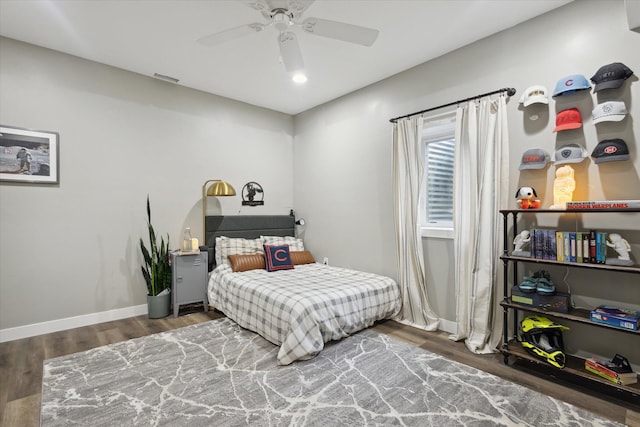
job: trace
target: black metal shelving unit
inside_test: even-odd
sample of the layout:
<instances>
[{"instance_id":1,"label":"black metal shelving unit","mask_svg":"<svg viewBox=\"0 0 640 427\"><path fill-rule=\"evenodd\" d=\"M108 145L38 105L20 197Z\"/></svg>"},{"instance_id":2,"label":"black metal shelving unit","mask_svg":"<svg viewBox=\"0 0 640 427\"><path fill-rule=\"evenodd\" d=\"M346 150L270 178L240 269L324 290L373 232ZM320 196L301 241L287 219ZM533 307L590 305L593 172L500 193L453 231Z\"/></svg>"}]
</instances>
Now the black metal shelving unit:
<instances>
[{"instance_id":1,"label":"black metal shelving unit","mask_svg":"<svg viewBox=\"0 0 640 427\"><path fill-rule=\"evenodd\" d=\"M513 302L510 295L509 276L508 270L509 264L514 263L512 284L516 284L518 279L517 263L531 263L535 264L565 266L572 268L599 270L631 274L640 274L640 265L622 266L605 264L575 263L509 255L509 242L516 238L518 232L517 225L518 215L537 214L552 214L631 213L639 213L640 209L632 209L584 209L562 210L539 209L523 210L499 210L503 217L503 254L500 258L503 262L503 273L504 277L503 292L504 299L501 303L504 318L503 327L503 341L501 350L504 357L504 363L508 365L510 356L533 363L554 376L559 376L585 384L599 392L608 394L631 403L634 408L640 408L640 383L628 385L620 385L599 377L589 372L584 369L584 358L568 355L565 368L561 369L553 368L545 362L531 355L515 340L510 340L508 334L509 311L513 311L513 328L516 338L518 329L518 312L523 311L542 314L553 318L564 319L585 324L592 326L620 331L635 337L640 336L640 330L633 330L620 328L610 325L592 322L589 315L589 310L573 308L567 313L555 312ZM513 233L510 241L508 230L510 216L512 220Z\"/></svg>"}]
</instances>

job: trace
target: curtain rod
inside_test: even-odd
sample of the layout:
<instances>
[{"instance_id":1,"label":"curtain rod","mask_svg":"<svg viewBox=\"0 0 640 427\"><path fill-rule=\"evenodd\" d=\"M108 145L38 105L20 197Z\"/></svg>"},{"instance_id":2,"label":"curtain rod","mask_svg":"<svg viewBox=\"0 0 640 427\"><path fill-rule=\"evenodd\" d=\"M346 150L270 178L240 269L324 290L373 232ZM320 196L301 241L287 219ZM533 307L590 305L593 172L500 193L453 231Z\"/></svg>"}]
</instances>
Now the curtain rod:
<instances>
[{"instance_id":1,"label":"curtain rod","mask_svg":"<svg viewBox=\"0 0 640 427\"><path fill-rule=\"evenodd\" d=\"M513 96L516 92L516 88L504 88L471 97L431 108L409 114L397 117L390 119L390 123L396 123L398 120L421 114L446 107L458 104L464 102L473 100L495 94L499 93L506 92L508 96Z\"/></svg>"}]
</instances>

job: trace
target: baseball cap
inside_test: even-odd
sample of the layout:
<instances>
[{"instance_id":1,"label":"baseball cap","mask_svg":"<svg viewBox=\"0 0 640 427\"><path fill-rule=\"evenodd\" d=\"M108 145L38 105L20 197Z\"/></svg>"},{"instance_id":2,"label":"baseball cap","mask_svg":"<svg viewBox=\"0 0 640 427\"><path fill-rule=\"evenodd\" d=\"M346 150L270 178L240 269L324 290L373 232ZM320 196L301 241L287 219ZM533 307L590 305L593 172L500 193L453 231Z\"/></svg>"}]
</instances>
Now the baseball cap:
<instances>
[{"instance_id":1,"label":"baseball cap","mask_svg":"<svg viewBox=\"0 0 640 427\"><path fill-rule=\"evenodd\" d=\"M611 139L609 140L604 140L598 143L591 155L595 160L596 164L604 162L629 160L629 152L626 143L621 139Z\"/></svg>"},{"instance_id":2,"label":"baseball cap","mask_svg":"<svg viewBox=\"0 0 640 427\"><path fill-rule=\"evenodd\" d=\"M613 89L621 87L625 80L634 74L627 66L622 63L616 62L600 67L591 79L595 86L593 90L594 93L604 89Z\"/></svg>"},{"instance_id":3,"label":"baseball cap","mask_svg":"<svg viewBox=\"0 0 640 427\"><path fill-rule=\"evenodd\" d=\"M548 153L541 149L537 148L527 150L523 153L519 170L534 169L540 169L544 168L549 161L550 157Z\"/></svg>"},{"instance_id":4,"label":"baseball cap","mask_svg":"<svg viewBox=\"0 0 640 427\"><path fill-rule=\"evenodd\" d=\"M624 119L627 113L626 107L623 101L608 101L597 105L592 112L592 120L594 124L596 124L605 121L620 121Z\"/></svg>"},{"instance_id":5,"label":"baseball cap","mask_svg":"<svg viewBox=\"0 0 640 427\"><path fill-rule=\"evenodd\" d=\"M588 153L583 147L577 144L568 144L561 147L555 151L554 158L554 164L558 165L562 164L571 163L580 163L587 157Z\"/></svg>"},{"instance_id":6,"label":"baseball cap","mask_svg":"<svg viewBox=\"0 0 640 427\"><path fill-rule=\"evenodd\" d=\"M546 87L539 85L535 85L527 88L523 93L519 101L525 107L535 103L539 103L548 104L548 98L547 91Z\"/></svg>"},{"instance_id":7,"label":"baseball cap","mask_svg":"<svg viewBox=\"0 0 640 427\"><path fill-rule=\"evenodd\" d=\"M556 119L556 126L552 132L555 132L572 129L576 129L582 127L582 120L580 111L576 108L572 108L561 111L557 114Z\"/></svg>"},{"instance_id":8,"label":"baseball cap","mask_svg":"<svg viewBox=\"0 0 640 427\"><path fill-rule=\"evenodd\" d=\"M553 96L554 97L561 95L567 95L574 92L591 88L591 86L584 75L578 74L573 74L560 79L557 83L554 91Z\"/></svg>"}]
</instances>

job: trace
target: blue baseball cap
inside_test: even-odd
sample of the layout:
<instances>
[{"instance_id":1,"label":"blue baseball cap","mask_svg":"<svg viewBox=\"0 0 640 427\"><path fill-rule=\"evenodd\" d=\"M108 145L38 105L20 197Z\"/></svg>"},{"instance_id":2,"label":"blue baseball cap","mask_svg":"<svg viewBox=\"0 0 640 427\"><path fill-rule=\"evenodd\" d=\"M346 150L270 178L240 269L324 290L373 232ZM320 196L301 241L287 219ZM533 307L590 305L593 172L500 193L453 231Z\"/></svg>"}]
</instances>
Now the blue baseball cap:
<instances>
[{"instance_id":1,"label":"blue baseball cap","mask_svg":"<svg viewBox=\"0 0 640 427\"><path fill-rule=\"evenodd\" d=\"M556 85L554 92L552 96L554 97L562 95L567 95L573 93L577 91L589 89L592 87L584 75L578 74L574 74L565 77L559 80Z\"/></svg>"}]
</instances>

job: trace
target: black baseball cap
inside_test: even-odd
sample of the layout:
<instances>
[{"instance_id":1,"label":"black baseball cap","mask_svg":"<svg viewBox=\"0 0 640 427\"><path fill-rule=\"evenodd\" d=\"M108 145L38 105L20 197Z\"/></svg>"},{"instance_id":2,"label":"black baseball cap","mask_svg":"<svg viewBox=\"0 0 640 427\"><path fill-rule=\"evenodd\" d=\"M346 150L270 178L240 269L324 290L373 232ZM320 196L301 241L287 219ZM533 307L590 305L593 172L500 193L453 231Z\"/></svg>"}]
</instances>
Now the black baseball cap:
<instances>
[{"instance_id":1,"label":"black baseball cap","mask_svg":"<svg viewBox=\"0 0 640 427\"><path fill-rule=\"evenodd\" d=\"M625 80L634 74L627 66L622 63L616 62L601 67L598 70L590 80L595 84L593 91L594 93L604 89L613 89L621 87Z\"/></svg>"},{"instance_id":2,"label":"black baseball cap","mask_svg":"<svg viewBox=\"0 0 640 427\"><path fill-rule=\"evenodd\" d=\"M593 157L596 164L604 162L629 160L629 151L625 142L621 139L610 139L608 140L604 140L598 143L591 155Z\"/></svg>"}]
</instances>

